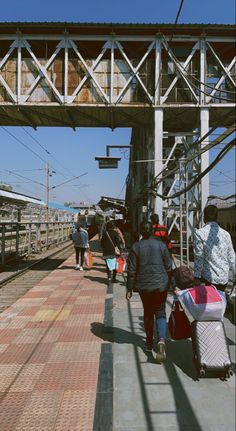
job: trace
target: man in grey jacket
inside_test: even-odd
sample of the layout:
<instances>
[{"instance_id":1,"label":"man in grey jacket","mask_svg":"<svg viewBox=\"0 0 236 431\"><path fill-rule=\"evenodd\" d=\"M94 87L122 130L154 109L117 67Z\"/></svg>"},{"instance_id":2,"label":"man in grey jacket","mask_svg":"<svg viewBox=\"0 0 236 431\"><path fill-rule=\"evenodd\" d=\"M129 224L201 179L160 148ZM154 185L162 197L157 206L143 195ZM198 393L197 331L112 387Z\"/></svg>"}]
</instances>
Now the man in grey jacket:
<instances>
[{"instance_id":1,"label":"man in grey jacket","mask_svg":"<svg viewBox=\"0 0 236 431\"><path fill-rule=\"evenodd\" d=\"M72 235L72 239L74 244L76 256L76 265L75 269L79 269L79 270L83 271L84 258L85 250L89 248L89 243L88 232L79 225L77 225L77 230ZM79 262L79 257L80 259L80 265Z\"/></svg>"},{"instance_id":2,"label":"man in grey jacket","mask_svg":"<svg viewBox=\"0 0 236 431\"><path fill-rule=\"evenodd\" d=\"M157 353L156 359L158 363L164 362L166 357L165 349L166 329L166 314L165 307L167 295L167 290L171 274L172 266L172 261L168 250L166 244L159 240L155 239L152 235L152 225L148 222L142 222L140 225L140 233L143 239L134 243L129 254L127 269L128 274L127 279L127 291L126 298L131 299L133 290L138 291L143 304L144 312L144 324L146 335L146 347L147 351L152 351L153 345L153 339L154 317L158 336Z\"/></svg>"}]
</instances>

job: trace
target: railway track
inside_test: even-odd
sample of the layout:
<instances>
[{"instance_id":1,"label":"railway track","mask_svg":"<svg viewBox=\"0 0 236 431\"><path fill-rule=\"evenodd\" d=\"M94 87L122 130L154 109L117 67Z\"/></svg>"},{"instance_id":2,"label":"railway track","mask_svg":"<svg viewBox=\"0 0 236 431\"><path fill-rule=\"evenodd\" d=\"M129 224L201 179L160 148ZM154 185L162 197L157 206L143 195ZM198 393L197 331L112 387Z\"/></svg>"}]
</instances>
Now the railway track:
<instances>
[{"instance_id":1,"label":"railway track","mask_svg":"<svg viewBox=\"0 0 236 431\"><path fill-rule=\"evenodd\" d=\"M6 279L0 282L0 313L10 306L26 293L27 291L33 287L40 281L47 276L50 272L56 268L72 254L74 249L72 244L70 244L65 247L51 254L23 269L12 275Z\"/></svg>"}]
</instances>

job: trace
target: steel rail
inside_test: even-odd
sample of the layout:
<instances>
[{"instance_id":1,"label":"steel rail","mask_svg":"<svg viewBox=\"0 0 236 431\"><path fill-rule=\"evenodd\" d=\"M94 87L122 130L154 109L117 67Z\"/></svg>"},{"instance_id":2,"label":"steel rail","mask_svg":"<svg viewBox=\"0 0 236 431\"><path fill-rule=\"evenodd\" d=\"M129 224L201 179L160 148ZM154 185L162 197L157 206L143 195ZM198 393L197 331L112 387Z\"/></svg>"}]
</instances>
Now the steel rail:
<instances>
[{"instance_id":1,"label":"steel rail","mask_svg":"<svg viewBox=\"0 0 236 431\"><path fill-rule=\"evenodd\" d=\"M13 280L19 277L30 270L34 267L38 265L40 265L46 262L52 257L62 252L71 247L73 250L73 245L70 243L71 244L67 245L59 250L53 252L53 253L38 260L26 267L22 269L0 281L0 288L7 284Z\"/></svg>"}]
</instances>

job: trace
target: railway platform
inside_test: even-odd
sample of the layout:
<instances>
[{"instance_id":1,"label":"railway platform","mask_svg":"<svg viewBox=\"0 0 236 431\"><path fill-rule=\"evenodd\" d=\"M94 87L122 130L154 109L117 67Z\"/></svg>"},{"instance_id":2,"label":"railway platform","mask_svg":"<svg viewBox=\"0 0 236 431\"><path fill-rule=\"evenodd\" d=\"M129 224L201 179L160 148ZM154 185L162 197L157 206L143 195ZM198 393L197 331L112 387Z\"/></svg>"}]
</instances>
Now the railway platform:
<instances>
[{"instance_id":1,"label":"railway platform","mask_svg":"<svg viewBox=\"0 0 236 431\"><path fill-rule=\"evenodd\" d=\"M0 431L185 431L233 431L235 427L235 375L226 381L205 378L197 382L193 365L190 340L175 342L167 339L167 359L164 365L158 365L151 353L146 354L141 303L136 293L130 302L126 302L124 279L120 276L117 284L107 287L105 266L96 240L92 241L94 261L92 271L75 271L74 254L70 257L0 315ZM226 331L235 373L235 327L225 318ZM169 296L167 310L169 315L171 298Z\"/></svg>"}]
</instances>

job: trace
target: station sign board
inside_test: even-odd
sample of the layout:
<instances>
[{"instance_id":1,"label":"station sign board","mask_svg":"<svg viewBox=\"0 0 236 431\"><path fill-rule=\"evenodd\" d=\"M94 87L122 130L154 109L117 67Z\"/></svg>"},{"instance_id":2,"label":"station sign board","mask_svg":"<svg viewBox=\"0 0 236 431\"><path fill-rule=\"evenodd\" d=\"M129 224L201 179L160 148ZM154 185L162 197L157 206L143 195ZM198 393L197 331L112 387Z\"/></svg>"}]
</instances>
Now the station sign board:
<instances>
[{"instance_id":1,"label":"station sign board","mask_svg":"<svg viewBox=\"0 0 236 431\"><path fill-rule=\"evenodd\" d=\"M111 169L118 168L118 161L122 159L121 158L113 157L95 157L95 160L97 160L99 164L99 169Z\"/></svg>"}]
</instances>

